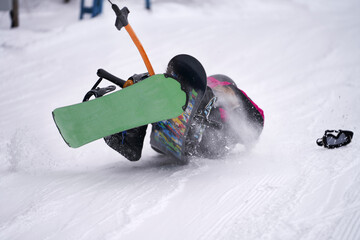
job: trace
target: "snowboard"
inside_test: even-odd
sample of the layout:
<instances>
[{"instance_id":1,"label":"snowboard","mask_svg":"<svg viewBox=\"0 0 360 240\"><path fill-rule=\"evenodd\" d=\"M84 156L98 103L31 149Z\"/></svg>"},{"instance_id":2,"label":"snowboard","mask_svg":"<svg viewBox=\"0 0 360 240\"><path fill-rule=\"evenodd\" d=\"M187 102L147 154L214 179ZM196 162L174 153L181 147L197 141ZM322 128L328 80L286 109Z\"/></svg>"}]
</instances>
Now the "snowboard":
<instances>
[{"instance_id":1,"label":"snowboard","mask_svg":"<svg viewBox=\"0 0 360 240\"><path fill-rule=\"evenodd\" d=\"M133 85L118 91L93 100L73 105L58 108L53 111L53 118L60 133L66 143L71 147L76 148L109 135L152 123L176 117L182 114L187 107L187 102L188 98L181 83L165 74L157 74Z\"/></svg>"},{"instance_id":2,"label":"snowboard","mask_svg":"<svg viewBox=\"0 0 360 240\"><path fill-rule=\"evenodd\" d=\"M189 130L194 120L194 117L204 96L207 84L207 79L205 71L203 67L199 61L193 57L184 54L182 55L177 55L169 62L166 74L176 79L184 85L188 98L188 103L184 112L177 117L155 123L153 123L152 131L150 139L150 143L153 149L166 155L171 156L181 161L186 162L188 158L186 148L187 148L186 141Z\"/></svg>"}]
</instances>

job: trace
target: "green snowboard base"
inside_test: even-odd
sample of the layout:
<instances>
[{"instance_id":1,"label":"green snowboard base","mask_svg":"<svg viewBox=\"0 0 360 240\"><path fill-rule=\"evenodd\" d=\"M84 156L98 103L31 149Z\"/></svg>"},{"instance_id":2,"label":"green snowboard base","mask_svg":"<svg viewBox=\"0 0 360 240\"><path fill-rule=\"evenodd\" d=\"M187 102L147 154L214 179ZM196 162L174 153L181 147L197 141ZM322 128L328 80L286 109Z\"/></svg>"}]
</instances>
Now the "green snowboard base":
<instances>
[{"instance_id":1,"label":"green snowboard base","mask_svg":"<svg viewBox=\"0 0 360 240\"><path fill-rule=\"evenodd\" d=\"M162 121L168 119L175 118L182 114L186 106L186 93L181 90L181 86L179 82L172 78L166 77L162 74L158 74L150 77L136 84L121 90L90 101L55 109L52 114L60 133L67 144L71 147L76 148L109 135L151 123Z\"/></svg>"}]
</instances>

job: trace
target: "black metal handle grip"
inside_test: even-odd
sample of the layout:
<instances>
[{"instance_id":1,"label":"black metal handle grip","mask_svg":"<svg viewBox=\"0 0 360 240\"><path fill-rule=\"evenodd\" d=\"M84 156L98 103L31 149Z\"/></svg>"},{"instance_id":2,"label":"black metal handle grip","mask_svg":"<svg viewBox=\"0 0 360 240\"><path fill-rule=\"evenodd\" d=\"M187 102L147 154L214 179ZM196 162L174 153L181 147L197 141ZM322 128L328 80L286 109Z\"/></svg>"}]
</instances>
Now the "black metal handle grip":
<instances>
[{"instance_id":1,"label":"black metal handle grip","mask_svg":"<svg viewBox=\"0 0 360 240\"><path fill-rule=\"evenodd\" d=\"M102 78L106 79L122 88L123 88L124 85L126 81L119 78L111 74L103 69L98 69L97 74L100 78Z\"/></svg>"}]
</instances>

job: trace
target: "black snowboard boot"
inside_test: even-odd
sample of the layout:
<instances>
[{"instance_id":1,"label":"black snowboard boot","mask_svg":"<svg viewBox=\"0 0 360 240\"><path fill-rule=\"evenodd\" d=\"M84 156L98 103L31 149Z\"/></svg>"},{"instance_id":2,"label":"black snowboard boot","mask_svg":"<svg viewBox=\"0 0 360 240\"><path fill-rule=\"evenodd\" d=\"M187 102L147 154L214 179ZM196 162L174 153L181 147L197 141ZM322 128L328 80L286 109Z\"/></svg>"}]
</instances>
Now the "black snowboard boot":
<instances>
[{"instance_id":1,"label":"black snowboard boot","mask_svg":"<svg viewBox=\"0 0 360 240\"><path fill-rule=\"evenodd\" d=\"M141 157L142 150L143 146L144 138L146 134L147 125L121 132L105 137L104 138L106 144L129 160L132 161L138 161Z\"/></svg>"}]
</instances>

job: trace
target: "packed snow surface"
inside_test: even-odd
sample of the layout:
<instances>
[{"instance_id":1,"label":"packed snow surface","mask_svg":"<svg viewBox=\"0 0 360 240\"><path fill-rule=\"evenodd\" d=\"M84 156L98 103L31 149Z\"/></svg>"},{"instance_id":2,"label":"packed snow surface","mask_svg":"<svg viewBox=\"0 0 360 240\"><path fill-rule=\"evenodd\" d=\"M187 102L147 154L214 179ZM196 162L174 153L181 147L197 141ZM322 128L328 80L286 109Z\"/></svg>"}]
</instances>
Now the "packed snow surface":
<instances>
[{"instance_id":1,"label":"packed snow surface","mask_svg":"<svg viewBox=\"0 0 360 240\"><path fill-rule=\"evenodd\" d=\"M191 1L153 0L151 12L144 9L144 1L112 1L120 6L126 5L130 10L129 20L147 52L156 72L162 73L173 56L184 53L194 56L201 62L209 75L220 73L230 76L265 112L265 128L257 145L249 151L240 146L228 157L221 159L193 159L184 166L152 151L146 138L142 159L138 162L130 162L108 147L100 140L77 149L71 149L64 143L53 122L51 113L55 108L79 102L95 82L97 68L103 68L123 78L146 71L139 54L125 31L116 31L114 13L105 0L103 15L78 21L80 0L71 0L68 5L59 0L21 0L20 27L11 31L8 12L0 12L0 217L0 240L37 239L251 239L360 239L360 33L360 2L356 0L223 0ZM327 129L345 129L354 131L354 141L344 148L330 150L318 147L315 142Z\"/></svg>"}]
</instances>

